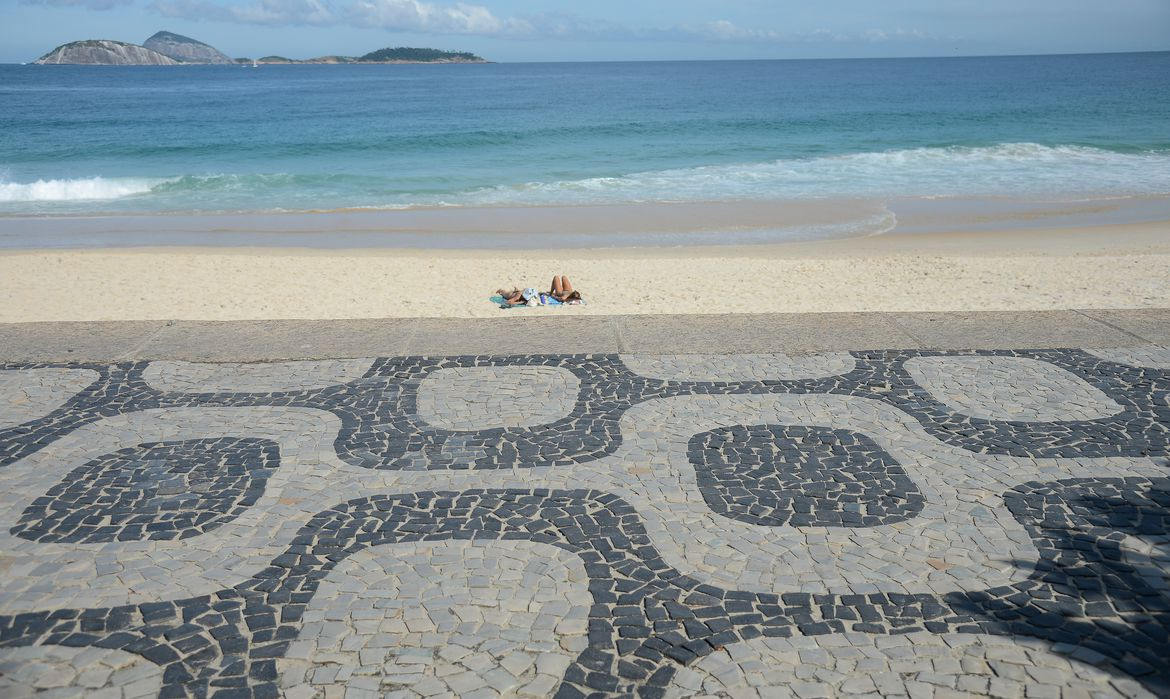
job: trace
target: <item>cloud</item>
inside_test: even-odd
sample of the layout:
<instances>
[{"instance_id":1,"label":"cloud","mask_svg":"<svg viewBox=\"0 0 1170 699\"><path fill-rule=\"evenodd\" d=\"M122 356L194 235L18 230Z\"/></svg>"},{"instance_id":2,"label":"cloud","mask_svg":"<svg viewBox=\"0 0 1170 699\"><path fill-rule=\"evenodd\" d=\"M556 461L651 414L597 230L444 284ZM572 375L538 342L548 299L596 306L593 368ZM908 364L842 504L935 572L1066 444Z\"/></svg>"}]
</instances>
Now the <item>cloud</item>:
<instances>
[{"instance_id":1,"label":"cloud","mask_svg":"<svg viewBox=\"0 0 1170 699\"><path fill-rule=\"evenodd\" d=\"M235 9L241 21L249 23L275 25L307 24L312 25L332 24L335 20L332 11L319 0L261 0L261 2Z\"/></svg>"},{"instance_id":2,"label":"cloud","mask_svg":"<svg viewBox=\"0 0 1170 699\"><path fill-rule=\"evenodd\" d=\"M937 41L941 38L917 29L910 29L898 28L891 30L872 28L859 33L849 33L835 32L824 29L792 36L792 39L810 43L832 42L837 43L883 43L897 41ZM953 36L945 40L954 40Z\"/></svg>"},{"instance_id":3,"label":"cloud","mask_svg":"<svg viewBox=\"0 0 1170 699\"><path fill-rule=\"evenodd\" d=\"M876 43L937 40L939 38L917 29L869 29L862 32L850 33L822 30L807 33L787 34L769 29L752 29L741 27L728 20L718 20L706 23L679 25L663 30L647 30L634 35L671 40L734 42L756 42L779 43L791 42L814 43Z\"/></svg>"},{"instance_id":4,"label":"cloud","mask_svg":"<svg viewBox=\"0 0 1170 699\"><path fill-rule=\"evenodd\" d=\"M196 20L219 21L276 26L303 25L327 25L336 23L335 13L321 0L264 0L239 6L227 6L211 0L156 0L149 6L164 16Z\"/></svg>"},{"instance_id":5,"label":"cloud","mask_svg":"<svg viewBox=\"0 0 1170 699\"><path fill-rule=\"evenodd\" d=\"M845 33L826 30L795 34L763 28L747 28L725 19L666 27L634 28L606 20L584 18L567 11L544 12L525 16L499 17L484 5L461 2L450 4L420 0L248 0L242 4L226 0L152 0L150 7L164 16L198 20L277 26L309 25L314 26L341 25L434 35L468 35L517 39L603 40L614 41L674 41L730 43L875 43L936 40L918 29L871 29L857 33ZM88 5L95 8L131 2L135 0L23 0L27 2Z\"/></svg>"},{"instance_id":6,"label":"cloud","mask_svg":"<svg viewBox=\"0 0 1170 699\"><path fill-rule=\"evenodd\" d=\"M725 41L776 41L782 38L780 34L771 30L757 30L740 27L727 20L719 20L695 25L681 25L666 31L690 39Z\"/></svg>"},{"instance_id":7,"label":"cloud","mask_svg":"<svg viewBox=\"0 0 1170 699\"><path fill-rule=\"evenodd\" d=\"M621 39L636 38L638 33L625 26L611 21L583 18L565 11L539 13L523 19L532 29L532 38L590 39Z\"/></svg>"},{"instance_id":8,"label":"cloud","mask_svg":"<svg viewBox=\"0 0 1170 699\"><path fill-rule=\"evenodd\" d=\"M871 42L877 43L889 41L924 40L930 40L933 38L925 32L915 29L906 30L902 28L898 28L892 31L878 29L870 29L862 33L862 38Z\"/></svg>"},{"instance_id":9,"label":"cloud","mask_svg":"<svg viewBox=\"0 0 1170 699\"><path fill-rule=\"evenodd\" d=\"M521 35L530 34L535 30L531 24L521 19L500 19L484 6L461 3L446 6L412 0L358 0L346 10L346 18L348 23L364 27L377 27L392 30L436 34L468 34L494 36L499 35Z\"/></svg>"},{"instance_id":10,"label":"cloud","mask_svg":"<svg viewBox=\"0 0 1170 699\"><path fill-rule=\"evenodd\" d=\"M41 5L65 7L84 7L89 9L102 11L112 9L119 6L132 4L135 0L21 0L22 4L31 5Z\"/></svg>"},{"instance_id":11,"label":"cloud","mask_svg":"<svg viewBox=\"0 0 1170 699\"><path fill-rule=\"evenodd\" d=\"M485 6L463 3L443 5L415 0L262 0L240 5L226 3L222 0L153 0L151 7L164 16L197 20L220 21L273 26L338 24L431 34L451 34L497 36L524 36L536 33L536 28L524 19L497 17ZM42 0L54 2L78 2L83 0ZM88 0L92 2L129 1L133 0Z\"/></svg>"}]
</instances>

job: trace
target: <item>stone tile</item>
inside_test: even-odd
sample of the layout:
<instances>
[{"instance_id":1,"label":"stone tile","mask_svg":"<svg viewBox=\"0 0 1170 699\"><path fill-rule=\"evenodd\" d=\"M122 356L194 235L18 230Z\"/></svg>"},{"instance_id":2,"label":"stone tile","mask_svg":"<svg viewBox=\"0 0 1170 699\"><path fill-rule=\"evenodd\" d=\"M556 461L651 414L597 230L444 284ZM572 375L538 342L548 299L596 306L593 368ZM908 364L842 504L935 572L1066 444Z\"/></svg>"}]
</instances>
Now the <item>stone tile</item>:
<instances>
[{"instance_id":1,"label":"stone tile","mask_svg":"<svg viewBox=\"0 0 1170 699\"><path fill-rule=\"evenodd\" d=\"M430 425L452 431L472 431L502 427L527 427L555 422L568 416L575 407L581 381L571 372L555 367L458 367L434 371L422 380L418 390L417 414Z\"/></svg>"},{"instance_id":2,"label":"stone tile","mask_svg":"<svg viewBox=\"0 0 1170 699\"><path fill-rule=\"evenodd\" d=\"M317 613L341 619L340 634L301 635L299 642L311 643L315 651L304 660L278 664L283 680L324 692L331 686L346 687L346 681L319 670L339 666L357 668L355 673L379 676L378 692L411 691L422 694L453 693L463 696L489 685L502 694L514 694L530 684L554 685L575 655L568 649L585 647L584 624L574 637L534 628L532 621L553 606L564 610L560 618L585 620L592 601L587 590L587 577L580 559L557 548L530 543L416 542L377 547L349 558L323 581L305 615ZM377 629L394 627L399 623L435 632L392 637L380 644ZM358 619L370 620L369 632L357 628ZM549 663L556 657L564 663ZM549 675L546 669L561 670Z\"/></svg>"},{"instance_id":3,"label":"stone tile","mask_svg":"<svg viewBox=\"0 0 1170 699\"><path fill-rule=\"evenodd\" d=\"M102 696L421 696L680 695L751 696L1159 696L1170 683L1168 631L1170 378L1156 347L1115 350L868 350L823 357L734 353L717 356L577 354L386 356L378 359L219 365L135 362L2 365L0 375L18 398L0 406L0 682L7 693ZM600 324L589 342L627 344L626 329L653 325L623 318ZM257 340L231 349L237 361L275 346ZM432 342L454 338L455 326L426 324ZM306 338L290 323L277 345ZM764 343L765 323L739 340ZM714 318L696 318L691 328L718 329ZM578 319L562 318L560 342ZM536 330L532 346L556 343Z\"/></svg>"},{"instance_id":4,"label":"stone tile","mask_svg":"<svg viewBox=\"0 0 1170 699\"><path fill-rule=\"evenodd\" d=\"M623 362L633 373L649 378L672 381L754 381L823 378L847 373L853 369L856 363L853 357L846 353L792 355L774 354L740 354L729 357L725 355L666 355L630 354L620 356Z\"/></svg>"},{"instance_id":5,"label":"stone tile","mask_svg":"<svg viewBox=\"0 0 1170 699\"><path fill-rule=\"evenodd\" d=\"M270 393L288 391L303 391L328 387L362 378L371 366L372 359L344 359L340 360L311 360L291 362L242 364L238 363L201 363L166 361L154 361L143 370L143 380L154 389L162 391L201 393Z\"/></svg>"},{"instance_id":6,"label":"stone tile","mask_svg":"<svg viewBox=\"0 0 1170 699\"><path fill-rule=\"evenodd\" d=\"M914 357L905 363L905 368L918 385L930 392L932 396L956 412L987 420L1046 422L1089 420L1111 417L1123 409L1101 392L1072 374L1049 363L1022 357L997 356L948 357L944 356Z\"/></svg>"},{"instance_id":7,"label":"stone tile","mask_svg":"<svg viewBox=\"0 0 1170 699\"><path fill-rule=\"evenodd\" d=\"M38 369L0 371L0 405L5 406L0 413L0 429L12 427L41 417L60 408L70 399L100 378L98 372L88 369L47 367Z\"/></svg>"},{"instance_id":8,"label":"stone tile","mask_svg":"<svg viewBox=\"0 0 1170 699\"><path fill-rule=\"evenodd\" d=\"M835 697L875 694L879 696L913 696L920 690L927 696L972 696L1023 697L1025 686L1030 696L1070 696L1080 692L1096 697L1153 697L1157 695L1139 687L1118 687L1112 675L1053 652L1042 643L1029 639L1014 639L974 634L942 636L915 632L905 637L916 661L924 667L946 663L945 671L925 670L916 672L894 652L875 643L877 637L857 634L808 638L824 650L816 655L802 650L797 661L792 655L793 641L763 637L744 642L734 660L719 652L703 658L689 668L685 678L678 677L667 696L693 696L696 683L703 693L713 696L738 696L745 692L755 692L762 696L777 696L776 692L793 691L799 696ZM1023 682L1014 682L999 676L988 659L1010 653L1027 667L1041 671ZM800 677L815 668L830 670L819 683L801 682ZM765 669L752 672L752 665Z\"/></svg>"},{"instance_id":9,"label":"stone tile","mask_svg":"<svg viewBox=\"0 0 1170 699\"><path fill-rule=\"evenodd\" d=\"M1132 366L1166 370L1170 368L1170 347L1149 346L1145 347L1086 349L1087 352L1104 360Z\"/></svg>"}]
</instances>

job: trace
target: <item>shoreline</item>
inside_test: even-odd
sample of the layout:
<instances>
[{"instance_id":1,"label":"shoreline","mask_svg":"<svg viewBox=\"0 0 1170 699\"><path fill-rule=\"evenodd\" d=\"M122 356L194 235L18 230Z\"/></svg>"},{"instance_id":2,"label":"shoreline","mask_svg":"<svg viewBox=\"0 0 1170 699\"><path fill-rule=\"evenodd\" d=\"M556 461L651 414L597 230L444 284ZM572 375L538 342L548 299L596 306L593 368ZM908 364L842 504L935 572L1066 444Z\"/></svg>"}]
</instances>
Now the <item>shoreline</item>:
<instances>
[{"instance_id":1,"label":"shoreline","mask_svg":"<svg viewBox=\"0 0 1170 699\"><path fill-rule=\"evenodd\" d=\"M768 246L921 234L1068 230L1130 224L1170 224L1170 195L1055 201L1022 197L766 200L478 207L441 207L377 210L360 209L292 212L0 216L0 251L50 249L120 249L150 247L373 249L417 249L521 251L583 249Z\"/></svg>"},{"instance_id":2,"label":"shoreline","mask_svg":"<svg viewBox=\"0 0 1170 699\"><path fill-rule=\"evenodd\" d=\"M1170 308L1170 239L1165 222L1060 229L896 234L857 239L738 246L530 250L419 249L331 249L251 247L142 247L138 248L0 251L0 292L9 302L0 307L0 322L154 320L247 320L425 318L519 318L584 316L868 312L936 312ZM553 274L568 274L589 302L586 306L500 310L487 299L500 286L546 286Z\"/></svg>"}]
</instances>

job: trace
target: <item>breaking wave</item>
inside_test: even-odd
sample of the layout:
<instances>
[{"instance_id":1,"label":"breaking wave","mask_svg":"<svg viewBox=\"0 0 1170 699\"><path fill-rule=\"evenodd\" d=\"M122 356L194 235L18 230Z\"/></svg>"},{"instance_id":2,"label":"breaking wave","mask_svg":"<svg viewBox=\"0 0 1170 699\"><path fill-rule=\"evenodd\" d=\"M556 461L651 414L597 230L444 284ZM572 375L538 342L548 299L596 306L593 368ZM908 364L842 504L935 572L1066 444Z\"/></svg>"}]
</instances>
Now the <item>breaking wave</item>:
<instances>
[{"instance_id":1,"label":"breaking wave","mask_svg":"<svg viewBox=\"0 0 1170 699\"><path fill-rule=\"evenodd\" d=\"M1170 151L1123 153L1081 146L1045 146L1028 142L984 147L925 148L774 161L764 163L710 166L630 174L623 176L493 187L467 194L468 204L524 204L591 203L601 201L693 201L697 200L826 197L924 197L1028 195L1062 197L1163 194L1170 192Z\"/></svg>"},{"instance_id":2,"label":"breaking wave","mask_svg":"<svg viewBox=\"0 0 1170 699\"><path fill-rule=\"evenodd\" d=\"M668 202L759 200L810 198L935 198L977 196L1022 196L1069 200L1084 198L1170 194L1170 150L1121 152L1076 145L1048 146L1032 143L1012 143L981 147L953 146L783 159L764 162L702 166L573 179L476 185L454 173L441 182L405 174L393 177L360 173L332 174L212 174L125 178L46 179L28 183L0 181L0 212L23 213L274 211L307 211L337 209L396 209L422 207L519 206Z\"/></svg>"},{"instance_id":3,"label":"breaking wave","mask_svg":"<svg viewBox=\"0 0 1170 699\"><path fill-rule=\"evenodd\" d=\"M165 180L137 178L113 179L95 177L80 179L61 179L39 180L29 183L0 182L0 202L57 202L80 201L108 201L151 192L153 188Z\"/></svg>"}]
</instances>

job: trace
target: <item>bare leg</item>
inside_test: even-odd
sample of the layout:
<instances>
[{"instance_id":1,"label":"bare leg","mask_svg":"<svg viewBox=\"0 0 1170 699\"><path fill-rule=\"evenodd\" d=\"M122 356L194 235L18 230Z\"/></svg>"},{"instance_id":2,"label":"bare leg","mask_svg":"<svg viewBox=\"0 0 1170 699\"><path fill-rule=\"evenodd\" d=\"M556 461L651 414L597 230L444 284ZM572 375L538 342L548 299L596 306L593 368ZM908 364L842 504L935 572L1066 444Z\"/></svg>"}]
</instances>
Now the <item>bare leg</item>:
<instances>
[{"instance_id":1,"label":"bare leg","mask_svg":"<svg viewBox=\"0 0 1170 699\"><path fill-rule=\"evenodd\" d=\"M506 292L501 289L498 293L504 297L504 305L511 306L518 305L522 305L522 290L515 290L511 292Z\"/></svg>"},{"instance_id":2,"label":"bare leg","mask_svg":"<svg viewBox=\"0 0 1170 699\"><path fill-rule=\"evenodd\" d=\"M551 294L560 301L565 301L569 295L574 291L571 283L567 277L563 275L558 275L553 278Z\"/></svg>"}]
</instances>

